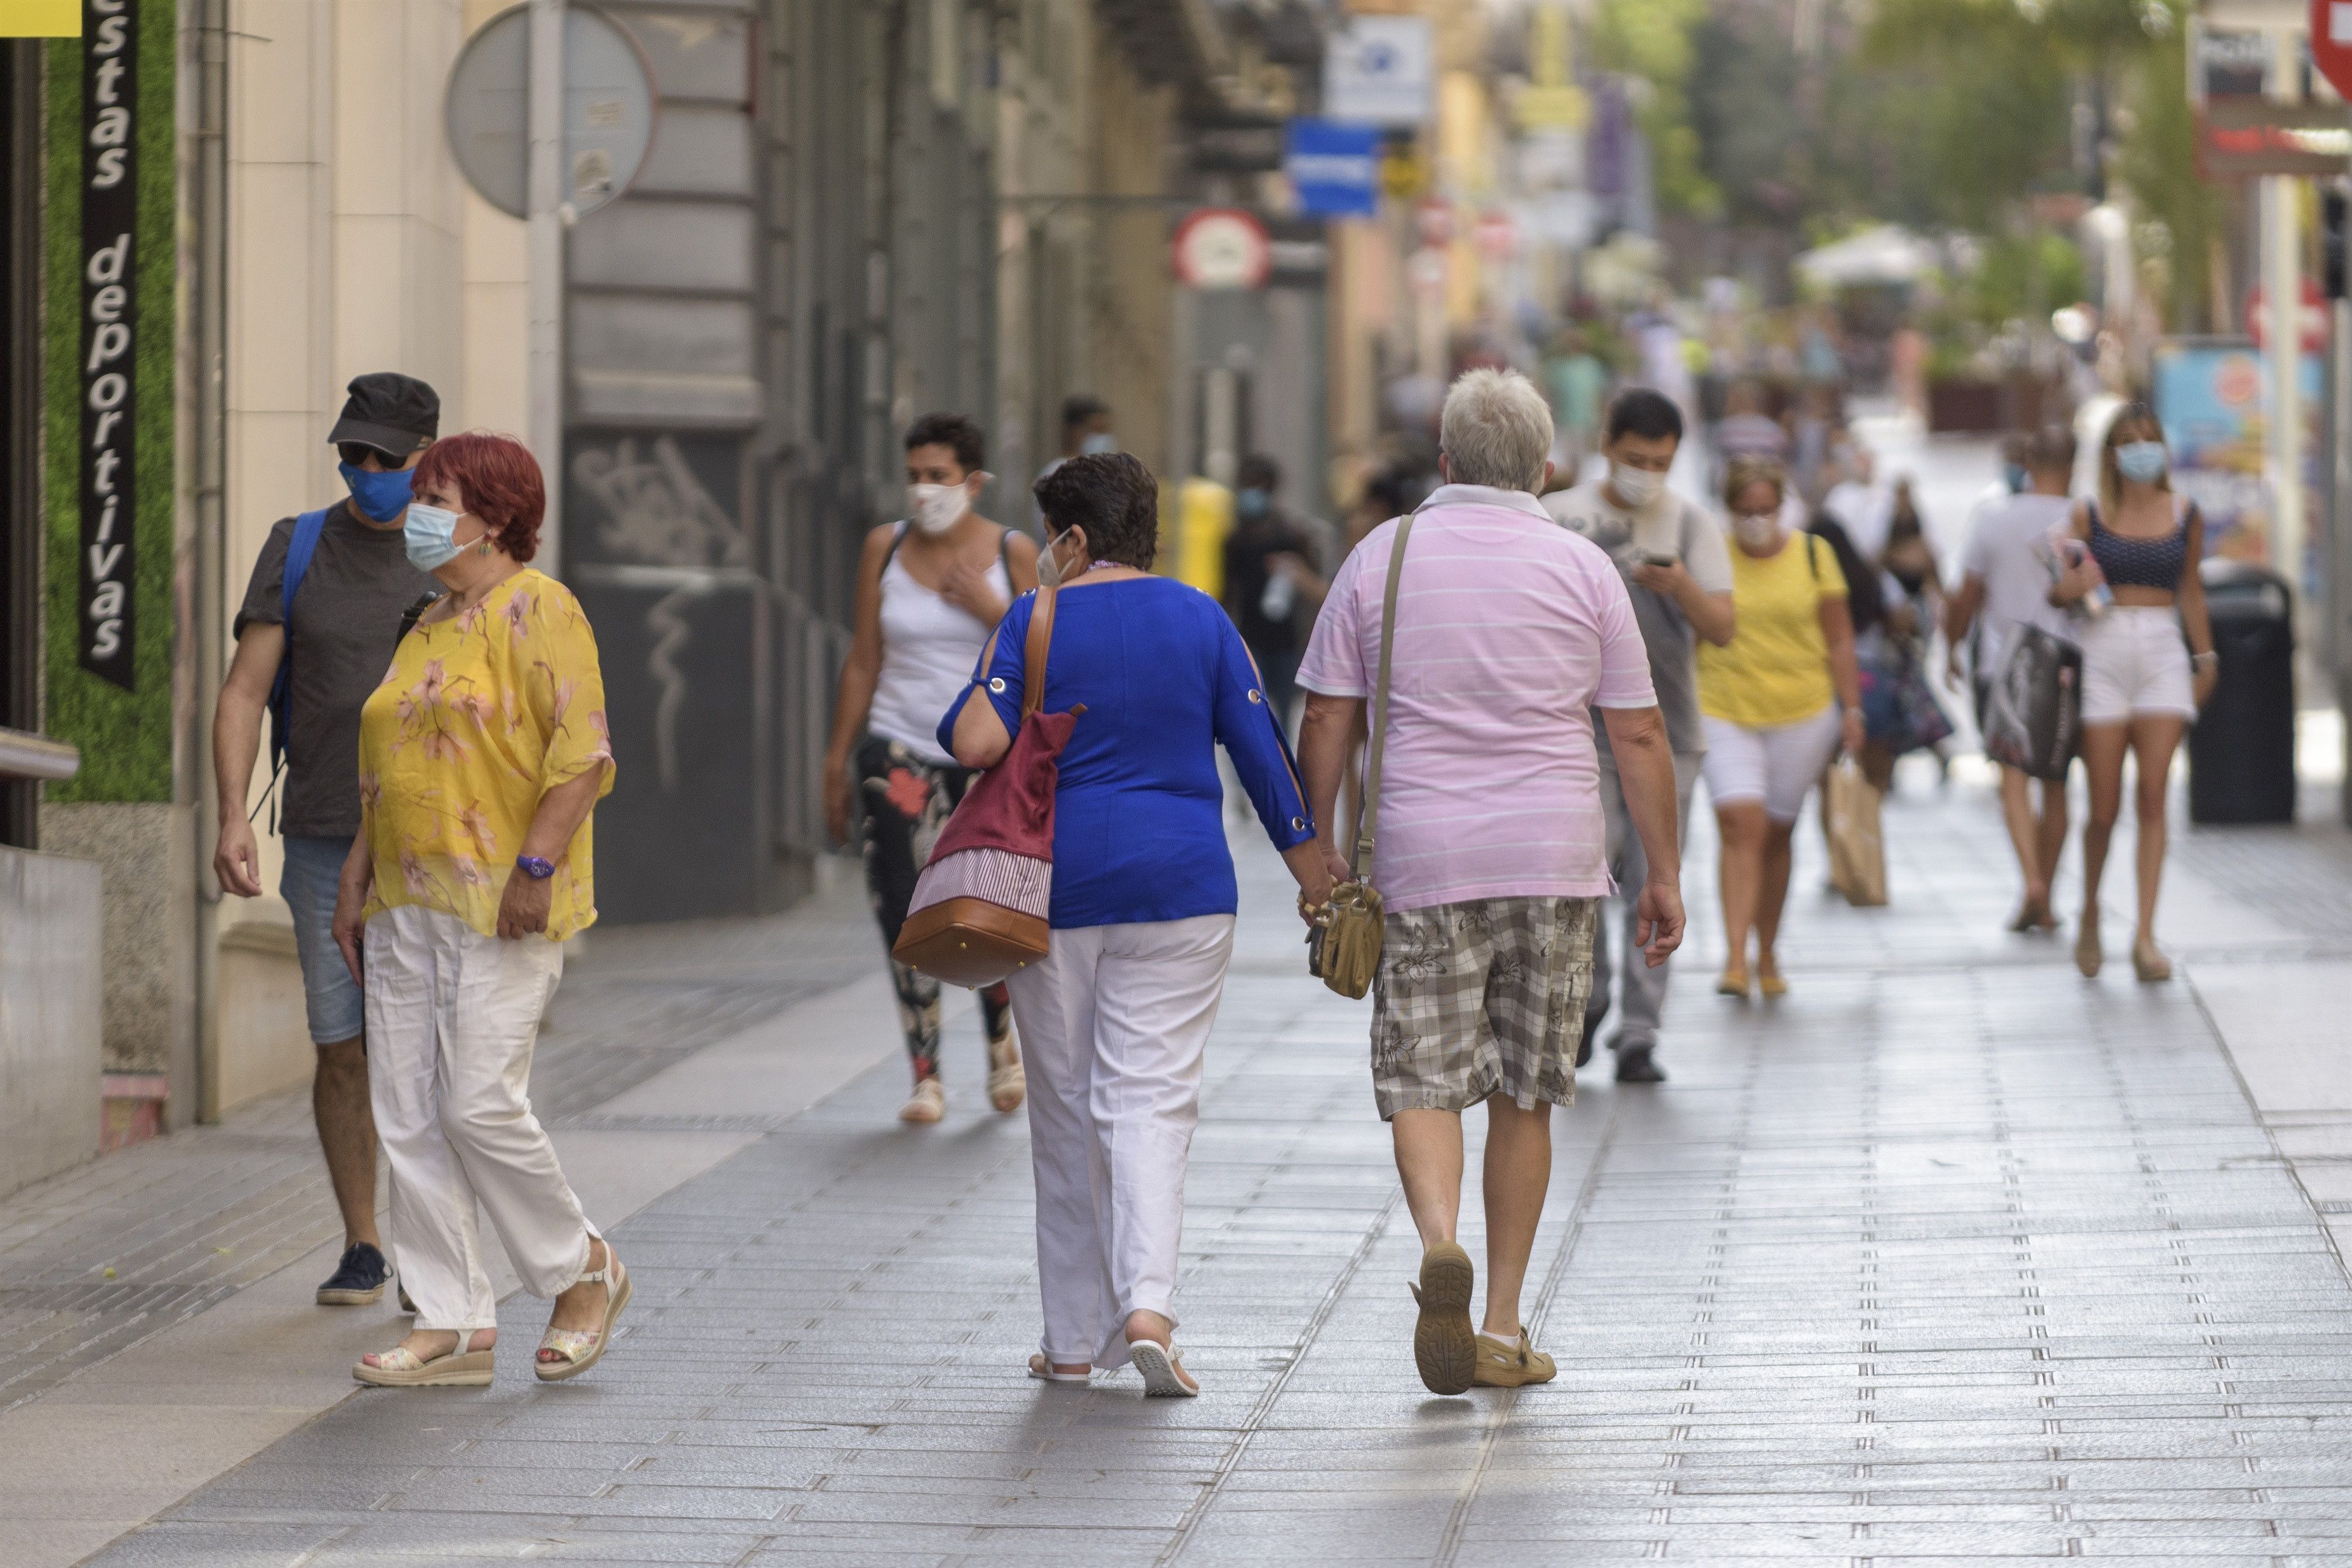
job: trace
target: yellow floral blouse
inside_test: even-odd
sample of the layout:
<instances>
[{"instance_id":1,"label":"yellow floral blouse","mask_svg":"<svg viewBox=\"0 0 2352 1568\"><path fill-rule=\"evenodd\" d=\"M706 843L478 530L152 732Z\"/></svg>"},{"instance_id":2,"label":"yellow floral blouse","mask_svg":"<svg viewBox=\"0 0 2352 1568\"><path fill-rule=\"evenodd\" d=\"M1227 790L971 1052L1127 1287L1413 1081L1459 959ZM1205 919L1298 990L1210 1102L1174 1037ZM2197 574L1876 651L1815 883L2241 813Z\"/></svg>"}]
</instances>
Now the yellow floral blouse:
<instances>
[{"instance_id":1,"label":"yellow floral blouse","mask_svg":"<svg viewBox=\"0 0 2352 1568\"><path fill-rule=\"evenodd\" d=\"M526 832L545 792L605 762L600 798L613 788L610 743L596 644L580 604L567 588L528 567L498 587L463 618L419 623L398 645L390 671L364 705L361 727L360 781L373 864L373 889L362 918L394 906L419 904L453 914L483 934L495 936L499 906ZM594 922L591 818L579 828L553 876L547 938L561 941Z\"/></svg>"}]
</instances>

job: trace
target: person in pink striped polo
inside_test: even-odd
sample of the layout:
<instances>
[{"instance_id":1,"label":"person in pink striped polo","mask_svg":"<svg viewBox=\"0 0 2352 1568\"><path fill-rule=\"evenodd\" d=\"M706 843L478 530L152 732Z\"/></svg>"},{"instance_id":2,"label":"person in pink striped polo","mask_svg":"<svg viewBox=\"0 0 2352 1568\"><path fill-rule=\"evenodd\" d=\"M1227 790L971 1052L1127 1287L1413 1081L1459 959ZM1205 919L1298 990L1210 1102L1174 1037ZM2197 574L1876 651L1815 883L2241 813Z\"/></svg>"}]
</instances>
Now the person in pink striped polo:
<instances>
[{"instance_id":1,"label":"person in pink striped polo","mask_svg":"<svg viewBox=\"0 0 2352 1568\"><path fill-rule=\"evenodd\" d=\"M1391 1127L1405 1195L1423 1243L1414 1356L1424 1384L1438 1394L1549 1381L1554 1363L1535 1350L1519 1315L1520 1293L1550 1174L1549 1106L1573 1102L1573 1060L1590 987L1597 904L1612 891L1591 710L1600 709L1648 871L1636 902L1647 962L1659 965L1678 946L1684 927L1673 760L1643 641L1621 575L1602 549L1554 522L1537 499L1549 476L1553 425L1541 392L1517 373L1477 369L1455 381L1440 422L1442 485L1409 520L1392 638L1385 747L1370 881L1385 901L1384 948L1375 979L1371 1049L1376 1104ZM1351 728L1378 684L1384 599L1402 518L1370 533L1336 575L1298 675L1308 700L1298 759L1335 878L1349 874L1331 826ZM1462 1112L1486 1103L1487 1289L1482 1333L1472 1330L1474 1269L1455 1239L1464 1155Z\"/></svg>"}]
</instances>

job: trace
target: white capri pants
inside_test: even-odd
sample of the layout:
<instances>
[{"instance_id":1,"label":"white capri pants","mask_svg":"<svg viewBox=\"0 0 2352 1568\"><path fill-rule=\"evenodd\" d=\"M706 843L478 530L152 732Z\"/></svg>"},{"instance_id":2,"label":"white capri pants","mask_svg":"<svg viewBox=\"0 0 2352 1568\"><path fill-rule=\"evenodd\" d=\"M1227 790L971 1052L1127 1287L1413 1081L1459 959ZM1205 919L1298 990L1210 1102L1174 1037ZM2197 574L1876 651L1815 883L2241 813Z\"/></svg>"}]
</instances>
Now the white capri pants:
<instances>
[{"instance_id":1,"label":"white capri pants","mask_svg":"<svg viewBox=\"0 0 2352 1568\"><path fill-rule=\"evenodd\" d=\"M496 1304L481 1250L476 1204L487 1210L525 1290L550 1298L575 1284L587 1265L593 1229L560 1169L551 1141L529 1105L527 1084L537 1030L562 974L562 946L537 936L510 941L485 936L446 911L405 904L380 912L367 922L362 950L369 1072L375 1124L391 1169L390 1237L402 1279L417 1308L416 1329L464 1333L496 1327Z\"/></svg>"},{"instance_id":2,"label":"white capri pants","mask_svg":"<svg viewBox=\"0 0 2352 1568\"><path fill-rule=\"evenodd\" d=\"M2114 605L2100 616L2076 628L2084 661L2081 722L2086 725L2121 725L2138 716L2173 716L2193 722L2197 716L2189 657L2175 608Z\"/></svg>"},{"instance_id":3,"label":"white capri pants","mask_svg":"<svg viewBox=\"0 0 2352 1568\"><path fill-rule=\"evenodd\" d=\"M1800 817L1805 798L1834 754L1843 737L1840 712L1834 704L1812 716L1786 725L1756 729L1710 716L1702 720L1708 748L1701 769L1711 800L1717 807L1743 801L1761 800L1769 820L1792 824Z\"/></svg>"},{"instance_id":4,"label":"white capri pants","mask_svg":"<svg viewBox=\"0 0 2352 1568\"><path fill-rule=\"evenodd\" d=\"M1050 1363L1114 1369L1129 1364L1123 1327L1129 1313L1147 1310L1175 1320L1172 1311L1189 1145L1196 1124L1203 1050L1218 1009L1233 944L1234 917L1222 915L1054 930L1047 957L1013 975L1008 983L1026 1068L1044 1330L1040 1349Z\"/></svg>"}]
</instances>

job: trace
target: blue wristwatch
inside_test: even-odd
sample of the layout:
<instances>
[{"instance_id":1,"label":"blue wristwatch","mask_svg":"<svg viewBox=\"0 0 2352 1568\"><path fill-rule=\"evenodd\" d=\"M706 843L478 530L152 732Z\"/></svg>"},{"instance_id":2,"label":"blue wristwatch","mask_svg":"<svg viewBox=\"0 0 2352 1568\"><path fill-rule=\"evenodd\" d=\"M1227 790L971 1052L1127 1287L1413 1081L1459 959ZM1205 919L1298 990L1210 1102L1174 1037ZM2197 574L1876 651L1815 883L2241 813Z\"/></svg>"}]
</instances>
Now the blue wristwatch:
<instances>
[{"instance_id":1,"label":"blue wristwatch","mask_svg":"<svg viewBox=\"0 0 2352 1568\"><path fill-rule=\"evenodd\" d=\"M543 858L528 855L518 855L515 864L518 868L535 880L544 881L551 877L556 870L555 862Z\"/></svg>"}]
</instances>

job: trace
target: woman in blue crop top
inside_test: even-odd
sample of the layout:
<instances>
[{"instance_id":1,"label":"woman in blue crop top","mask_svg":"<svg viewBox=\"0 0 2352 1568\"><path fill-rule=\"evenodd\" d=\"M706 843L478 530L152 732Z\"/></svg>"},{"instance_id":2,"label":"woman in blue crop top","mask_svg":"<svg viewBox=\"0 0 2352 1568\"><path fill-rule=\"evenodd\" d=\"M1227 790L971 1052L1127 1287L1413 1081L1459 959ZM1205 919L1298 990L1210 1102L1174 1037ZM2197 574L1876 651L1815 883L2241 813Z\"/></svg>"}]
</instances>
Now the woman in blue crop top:
<instances>
[{"instance_id":1,"label":"woman in blue crop top","mask_svg":"<svg viewBox=\"0 0 2352 1568\"><path fill-rule=\"evenodd\" d=\"M1045 668L1045 711L1085 710L1058 761L1049 954L1008 982L1027 1061L1044 1334L1030 1374L1053 1382L1086 1383L1091 1367L1138 1366L1150 1395L1190 1396L1199 1388L1171 1346L1182 1189L1205 1046L1231 955L1238 894L1224 832L1215 746L1224 746L1267 832L1311 904L1328 902L1331 883L1283 733L1237 631L1216 601L1187 585L1150 575L1158 533L1157 484L1133 456L1107 455L1072 458L1035 486L1050 540L1040 558L1040 580L1061 583ZM972 686L940 726L941 744L966 768L992 767L1005 755L1019 722L1033 594L1017 600L983 655Z\"/></svg>"},{"instance_id":2,"label":"woman in blue crop top","mask_svg":"<svg viewBox=\"0 0 2352 1568\"><path fill-rule=\"evenodd\" d=\"M2217 664L2200 571L2203 524L2195 505L2171 492L2162 428L2148 405L2135 402L2121 410L2108 428L2101 456L2098 498L2077 502L2071 519L2074 548L2050 596L2053 604L2077 607L2084 664L2081 747L2089 781L2091 813L2084 832L2084 901L2075 955L2082 974L2095 977L2102 965L2099 889L2112 831L2120 813L2126 751L2137 763L2138 909L2131 960L2140 981L2168 979L2172 968L2154 940L2154 920L2166 847L2166 799L2173 754L2215 683ZM2104 583L2114 601L2102 611L2085 614L2084 608Z\"/></svg>"}]
</instances>

